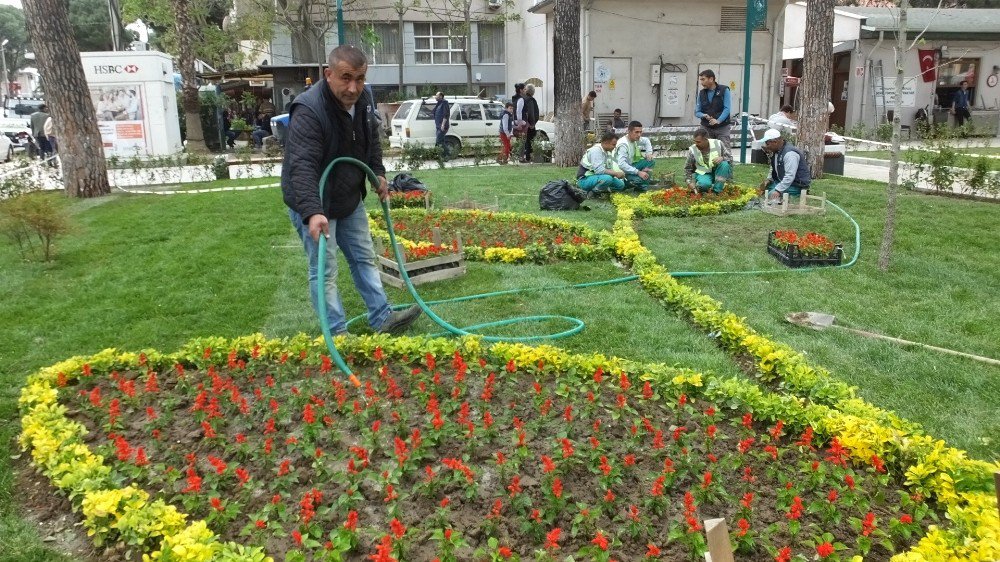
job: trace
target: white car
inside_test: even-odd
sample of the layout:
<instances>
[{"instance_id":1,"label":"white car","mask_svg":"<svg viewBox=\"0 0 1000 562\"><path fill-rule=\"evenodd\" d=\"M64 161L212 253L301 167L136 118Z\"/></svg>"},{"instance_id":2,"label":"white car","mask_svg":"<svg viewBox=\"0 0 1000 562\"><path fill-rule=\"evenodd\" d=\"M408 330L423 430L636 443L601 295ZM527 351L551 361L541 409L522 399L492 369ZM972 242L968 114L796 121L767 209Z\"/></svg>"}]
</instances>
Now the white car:
<instances>
[{"instance_id":1,"label":"white car","mask_svg":"<svg viewBox=\"0 0 1000 562\"><path fill-rule=\"evenodd\" d=\"M451 106L450 127L445 138L450 153L457 155L462 146L483 143L487 139L492 139L498 143L500 119L504 111L504 103L471 96L445 97ZM401 148L407 143L422 146L433 146L436 141L436 135L433 114L437 101L434 97L430 98L409 100L402 103L391 121L390 147ZM555 126L553 122L539 121L536 125L537 133L535 140L542 143L555 137Z\"/></svg>"},{"instance_id":2,"label":"white car","mask_svg":"<svg viewBox=\"0 0 1000 562\"><path fill-rule=\"evenodd\" d=\"M9 162L13 158L14 152L14 148L13 143L10 138L6 134L0 133L0 162Z\"/></svg>"}]
</instances>

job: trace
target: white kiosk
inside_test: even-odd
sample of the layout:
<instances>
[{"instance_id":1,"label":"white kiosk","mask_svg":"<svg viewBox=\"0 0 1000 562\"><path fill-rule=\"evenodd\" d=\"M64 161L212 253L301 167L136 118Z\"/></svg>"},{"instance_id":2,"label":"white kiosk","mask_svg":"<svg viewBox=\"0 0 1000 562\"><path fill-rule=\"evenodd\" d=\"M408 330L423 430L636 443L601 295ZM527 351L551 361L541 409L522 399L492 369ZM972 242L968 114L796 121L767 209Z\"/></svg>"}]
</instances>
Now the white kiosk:
<instances>
[{"instance_id":1,"label":"white kiosk","mask_svg":"<svg viewBox=\"0 0 1000 562\"><path fill-rule=\"evenodd\" d=\"M93 102L106 156L130 157L161 156L174 154L183 150L180 133L172 60L168 55L154 51L121 51L117 52L80 52L88 85Z\"/></svg>"}]
</instances>

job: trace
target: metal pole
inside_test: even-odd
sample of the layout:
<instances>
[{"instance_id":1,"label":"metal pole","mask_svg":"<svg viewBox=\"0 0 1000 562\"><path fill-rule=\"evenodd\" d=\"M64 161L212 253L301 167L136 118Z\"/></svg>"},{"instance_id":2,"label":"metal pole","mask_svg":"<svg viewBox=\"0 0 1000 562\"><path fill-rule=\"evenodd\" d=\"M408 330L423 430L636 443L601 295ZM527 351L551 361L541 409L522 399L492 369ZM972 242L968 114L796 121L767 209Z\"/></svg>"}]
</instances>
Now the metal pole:
<instances>
[{"instance_id":1,"label":"metal pole","mask_svg":"<svg viewBox=\"0 0 1000 562\"><path fill-rule=\"evenodd\" d=\"M343 21L343 0L337 0L337 19L338 41L338 45L344 45L345 41L345 33Z\"/></svg>"},{"instance_id":2,"label":"metal pole","mask_svg":"<svg viewBox=\"0 0 1000 562\"><path fill-rule=\"evenodd\" d=\"M9 41L8 39L4 39L0 45L0 62L2 62L2 68L3 78L2 83L3 85L2 96L0 96L0 101L5 101L9 94L9 83L5 55L5 48ZM4 116L6 116L6 104L4 107Z\"/></svg>"},{"instance_id":3,"label":"metal pole","mask_svg":"<svg viewBox=\"0 0 1000 562\"><path fill-rule=\"evenodd\" d=\"M747 113L749 109L749 97L751 65L751 55L753 24L755 18L753 16L755 0L748 0L746 11L745 36L744 69L743 77L742 98L741 127L741 139L740 162L746 165L746 146L748 134L748 120Z\"/></svg>"}]
</instances>

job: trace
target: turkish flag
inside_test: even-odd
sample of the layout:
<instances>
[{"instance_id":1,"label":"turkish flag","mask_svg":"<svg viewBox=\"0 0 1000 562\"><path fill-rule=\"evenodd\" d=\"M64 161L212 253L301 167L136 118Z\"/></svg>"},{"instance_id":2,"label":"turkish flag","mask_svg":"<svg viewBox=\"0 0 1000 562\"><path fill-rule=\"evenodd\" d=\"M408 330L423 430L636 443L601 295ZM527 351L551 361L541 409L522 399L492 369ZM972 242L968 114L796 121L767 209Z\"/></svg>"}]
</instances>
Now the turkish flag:
<instances>
[{"instance_id":1,"label":"turkish flag","mask_svg":"<svg viewBox=\"0 0 1000 562\"><path fill-rule=\"evenodd\" d=\"M924 49L918 49L918 54L921 72L924 82L934 82L936 79L936 70L935 66L936 60L936 50L932 49L922 50Z\"/></svg>"}]
</instances>

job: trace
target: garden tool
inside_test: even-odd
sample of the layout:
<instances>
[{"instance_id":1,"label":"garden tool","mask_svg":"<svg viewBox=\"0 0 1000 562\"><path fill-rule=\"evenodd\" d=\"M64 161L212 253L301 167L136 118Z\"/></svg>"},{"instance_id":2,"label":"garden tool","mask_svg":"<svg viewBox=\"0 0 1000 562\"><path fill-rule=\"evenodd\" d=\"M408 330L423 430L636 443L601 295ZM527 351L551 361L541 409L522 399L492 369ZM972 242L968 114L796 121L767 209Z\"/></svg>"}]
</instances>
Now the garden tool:
<instances>
[{"instance_id":1,"label":"garden tool","mask_svg":"<svg viewBox=\"0 0 1000 562\"><path fill-rule=\"evenodd\" d=\"M785 315L786 321L799 326L819 330L823 330L831 327L850 332L869 338L884 340L903 345L919 347L943 353L960 356L993 365L1000 366L1000 361L990 358L939 347L917 342L910 341L863 330L845 327L835 324L835 316L830 314L817 312L796 312Z\"/></svg>"}]
</instances>

